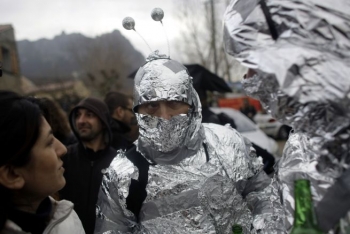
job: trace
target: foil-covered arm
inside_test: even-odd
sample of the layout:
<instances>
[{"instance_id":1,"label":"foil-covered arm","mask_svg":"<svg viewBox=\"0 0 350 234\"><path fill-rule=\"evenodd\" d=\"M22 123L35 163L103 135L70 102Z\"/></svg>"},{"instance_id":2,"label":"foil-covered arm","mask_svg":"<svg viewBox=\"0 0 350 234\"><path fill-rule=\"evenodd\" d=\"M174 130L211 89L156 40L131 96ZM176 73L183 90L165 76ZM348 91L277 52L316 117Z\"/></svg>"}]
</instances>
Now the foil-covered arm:
<instances>
[{"instance_id":1,"label":"foil-covered arm","mask_svg":"<svg viewBox=\"0 0 350 234\"><path fill-rule=\"evenodd\" d=\"M246 180L242 180L238 182L238 187L250 210L251 210L253 218L253 228L259 233L287 233L284 227L283 220L284 213L282 209L281 201L276 181L270 178L262 169L260 159L256 157L255 151L248 139L245 139L246 150L251 167L250 167L254 175Z\"/></svg>"},{"instance_id":2,"label":"foil-covered arm","mask_svg":"<svg viewBox=\"0 0 350 234\"><path fill-rule=\"evenodd\" d=\"M104 187L105 180L101 185L96 208L97 217L96 218L95 230L94 232L95 234L114 233L132 233L132 228L128 224L130 222L124 214L120 204L118 200L113 198L106 194ZM117 189L115 184L113 183L109 185L111 189L112 188Z\"/></svg>"},{"instance_id":3,"label":"foil-covered arm","mask_svg":"<svg viewBox=\"0 0 350 234\"><path fill-rule=\"evenodd\" d=\"M266 175L264 171L261 171L253 177L246 181L246 185L242 194L246 201L248 206L252 213L253 219L253 223L254 229L256 229L258 233L287 233L284 227L283 222L283 218L284 214L283 212L279 194L278 195L277 183Z\"/></svg>"},{"instance_id":4,"label":"foil-covered arm","mask_svg":"<svg viewBox=\"0 0 350 234\"><path fill-rule=\"evenodd\" d=\"M127 192L121 189L122 185L129 183L130 179L134 176L133 165L125 156L121 150L113 160L109 168L105 169L100 189L96 206L96 215L95 234L140 233L141 228L137 223L133 214L126 209L125 202L123 202L127 196Z\"/></svg>"},{"instance_id":5,"label":"foil-covered arm","mask_svg":"<svg viewBox=\"0 0 350 234\"><path fill-rule=\"evenodd\" d=\"M223 127L213 124L203 124L206 128L206 139L211 146L210 149L216 152L216 154L227 175L235 185L238 193L242 196L243 200L240 207L234 207L235 223L240 225L249 231L244 233L286 233L283 223L284 214L281 205L276 182L266 175L263 169L262 159L257 157L255 150L252 146L251 142L234 129L228 126ZM238 212L241 210L245 210L244 207L249 208L249 215L243 215ZM219 132L221 134L215 134ZM251 228L253 224L253 229Z\"/></svg>"}]
</instances>

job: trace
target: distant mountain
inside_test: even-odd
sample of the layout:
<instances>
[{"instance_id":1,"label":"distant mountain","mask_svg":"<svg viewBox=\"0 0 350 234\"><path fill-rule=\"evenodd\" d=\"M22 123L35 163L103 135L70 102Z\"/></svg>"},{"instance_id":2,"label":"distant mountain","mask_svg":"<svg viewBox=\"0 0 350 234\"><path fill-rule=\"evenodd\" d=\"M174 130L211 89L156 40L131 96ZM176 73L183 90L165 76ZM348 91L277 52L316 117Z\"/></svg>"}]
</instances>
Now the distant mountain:
<instances>
[{"instance_id":1,"label":"distant mountain","mask_svg":"<svg viewBox=\"0 0 350 234\"><path fill-rule=\"evenodd\" d=\"M128 88L132 85L132 80L125 77L145 62L144 56L134 48L128 40L117 30L104 34L95 38L90 38L80 34L67 34L63 33L55 37L51 40L45 39L40 39L36 41L31 41L25 40L17 42L18 51L20 60L21 73L35 83L42 83L51 82L55 80L80 79L85 80L92 77L92 79L102 79L110 74L114 77L118 77L119 87Z\"/></svg>"}]
</instances>

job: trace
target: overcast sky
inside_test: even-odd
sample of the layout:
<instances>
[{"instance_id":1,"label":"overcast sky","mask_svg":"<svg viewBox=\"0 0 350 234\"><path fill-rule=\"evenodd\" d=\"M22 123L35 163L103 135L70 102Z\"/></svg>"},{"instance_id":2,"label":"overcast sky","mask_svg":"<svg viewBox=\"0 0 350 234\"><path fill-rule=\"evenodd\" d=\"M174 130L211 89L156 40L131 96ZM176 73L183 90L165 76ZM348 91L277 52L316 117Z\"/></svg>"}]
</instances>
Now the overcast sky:
<instances>
[{"instance_id":1,"label":"overcast sky","mask_svg":"<svg viewBox=\"0 0 350 234\"><path fill-rule=\"evenodd\" d=\"M153 8L158 7L162 8L165 12L165 16L163 20L169 39L171 47L174 48L176 37L179 37L179 32L181 25L176 16L176 0L55 0L0 0L0 24L12 24L15 30L16 41L25 39L32 40L43 38L51 39L63 31L66 33L81 33L87 36L91 37L111 32L116 29L120 30L123 35L129 39L136 48L146 56L150 51L139 36L133 31L127 31L122 26L123 17L130 16L136 20L136 29L146 40L150 45L152 50L159 49L164 53L167 53L167 45L163 30L160 23L153 21L150 15ZM172 58L177 57L173 48L172 50Z\"/></svg>"}]
</instances>

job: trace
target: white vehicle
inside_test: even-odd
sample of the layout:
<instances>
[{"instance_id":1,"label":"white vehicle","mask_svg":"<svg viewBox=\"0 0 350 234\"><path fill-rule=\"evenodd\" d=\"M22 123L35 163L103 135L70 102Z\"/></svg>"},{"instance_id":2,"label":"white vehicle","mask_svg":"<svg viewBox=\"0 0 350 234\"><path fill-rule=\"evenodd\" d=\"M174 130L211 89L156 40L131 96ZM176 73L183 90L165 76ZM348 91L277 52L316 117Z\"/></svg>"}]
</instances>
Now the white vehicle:
<instances>
[{"instance_id":1,"label":"white vehicle","mask_svg":"<svg viewBox=\"0 0 350 234\"><path fill-rule=\"evenodd\" d=\"M264 149L265 149L270 153L276 156L278 151L278 146L275 140L274 140L266 135L256 124L243 114L239 111L231 108L225 108L211 107L210 110L217 114L224 113L233 119L236 125L236 130L241 133L241 134L252 142Z\"/></svg>"},{"instance_id":2,"label":"white vehicle","mask_svg":"<svg viewBox=\"0 0 350 234\"><path fill-rule=\"evenodd\" d=\"M291 131L291 127L287 125L285 125L275 119L269 114L266 114L258 113L254 116L254 120L261 130L267 134L275 139L279 139L284 140L288 139L290 131Z\"/></svg>"}]
</instances>

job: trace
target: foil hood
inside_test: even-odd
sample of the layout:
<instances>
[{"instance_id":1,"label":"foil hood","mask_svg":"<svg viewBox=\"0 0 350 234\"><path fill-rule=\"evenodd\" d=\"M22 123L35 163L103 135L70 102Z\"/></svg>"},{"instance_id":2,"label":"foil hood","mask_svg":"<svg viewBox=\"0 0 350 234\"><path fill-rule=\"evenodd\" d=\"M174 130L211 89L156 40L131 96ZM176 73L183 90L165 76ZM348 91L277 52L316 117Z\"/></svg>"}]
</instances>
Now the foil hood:
<instances>
[{"instance_id":1,"label":"foil hood","mask_svg":"<svg viewBox=\"0 0 350 234\"><path fill-rule=\"evenodd\" d=\"M140 68L135 76L134 99L134 109L140 128L140 134L139 139L135 143L139 152L147 156L150 160L160 164L170 164L177 163L183 159L196 153L203 141L204 134L201 125L201 106L198 95L193 87L192 79L187 70L182 64L163 55L158 54L157 50L147 58L147 63ZM178 101L186 103L190 106L188 113L175 116L168 120L153 116L140 114L138 112L138 106L155 101Z\"/></svg>"}]
</instances>

